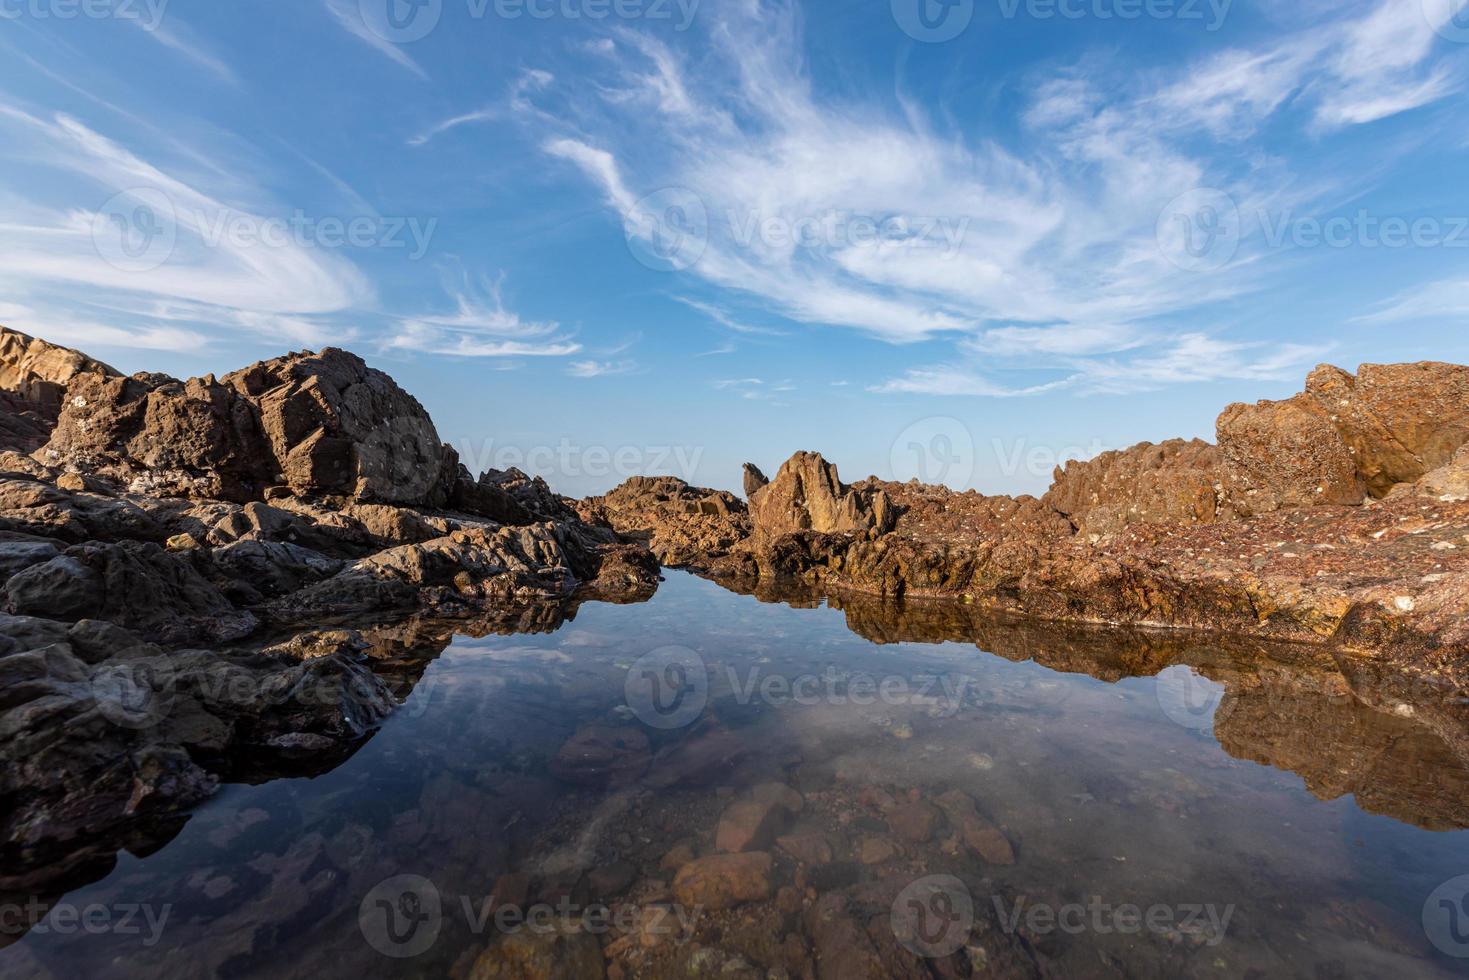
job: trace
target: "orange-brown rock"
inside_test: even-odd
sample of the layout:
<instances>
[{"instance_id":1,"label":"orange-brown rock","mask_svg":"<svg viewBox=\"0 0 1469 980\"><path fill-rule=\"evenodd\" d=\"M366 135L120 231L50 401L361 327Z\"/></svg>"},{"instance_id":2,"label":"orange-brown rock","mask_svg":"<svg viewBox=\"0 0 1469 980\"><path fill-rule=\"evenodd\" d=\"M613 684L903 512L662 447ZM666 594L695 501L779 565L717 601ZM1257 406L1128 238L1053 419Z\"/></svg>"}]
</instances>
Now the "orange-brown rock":
<instances>
[{"instance_id":1,"label":"orange-brown rock","mask_svg":"<svg viewBox=\"0 0 1469 980\"><path fill-rule=\"evenodd\" d=\"M1302 393L1284 401L1229 406L1220 417L1217 427L1220 447L1236 479L1231 489L1237 504L1247 513L1261 513L1282 507L1359 503L1364 494L1383 498L1398 484L1411 483L1451 461L1456 451L1469 440L1469 367L1433 362L1388 365L1363 365L1355 375L1326 364L1311 372Z\"/></svg>"},{"instance_id":2,"label":"orange-brown rock","mask_svg":"<svg viewBox=\"0 0 1469 980\"><path fill-rule=\"evenodd\" d=\"M0 450L13 450L26 453L34 452L47 442L58 418L67 385L81 375L116 376L115 370L78 352L0 326Z\"/></svg>"},{"instance_id":3,"label":"orange-brown rock","mask_svg":"<svg viewBox=\"0 0 1469 980\"><path fill-rule=\"evenodd\" d=\"M1268 513L1282 508L1361 504L1367 489L1358 474L1351 449L1338 430L1329 412L1310 394L1301 394L1285 401L1230 405L1217 420L1218 445L1230 468L1232 504L1247 515Z\"/></svg>"},{"instance_id":4,"label":"orange-brown rock","mask_svg":"<svg viewBox=\"0 0 1469 980\"><path fill-rule=\"evenodd\" d=\"M730 908L746 902L761 901L773 895L773 861L769 853L762 852L746 852L733 854L720 854L696 859L684 865L675 877L672 886L675 898L684 906L712 912Z\"/></svg>"},{"instance_id":5,"label":"orange-brown rock","mask_svg":"<svg viewBox=\"0 0 1469 980\"><path fill-rule=\"evenodd\" d=\"M1115 534L1128 524L1139 522L1210 522L1228 515L1228 507L1221 507L1224 476L1218 448L1201 440L1175 440L1155 445L1145 442L1124 450L1103 453L1089 461L1071 461L1056 470L1053 484L1042 501L1068 517L1082 535L1100 537Z\"/></svg>"},{"instance_id":6,"label":"orange-brown rock","mask_svg":"<svg viewBox=\"0 0 1469 980\"><path fill-rule=\"evenodd\" d=\"M787 534L809 531L827 534L863 534L870 531L880 534L891 529L895 516L890 502L881 488L855 489L842 484L835 466L816 453L798 452L784 463L773 480L753 493L749 502L752 529L757 541L770 541Z\"/></svg>"},{"instance_id":7,"label":"orange-brown rock","mask_svg":"<svg viewBox=\"0 0 1469 980\"><path fill-rule=\"evenodd\" d=\"M0 326L0 390L12 392L20 399L48 412L53 419L60 408L67 387L78 375L87 374L107 377L119 374L114 369L77 351L50 343Z\"/></svg>"},{"instance_id":8,"label":"orange-brown rock","mask_svg":"<svg viewBox=\"0 0 1469 980\"><path fill-rule=\"evenodd\" d=\"M632 477L604 496L588 498L578 504L582 517L589 522L605 522L623 536L644 542L666 564L680 566L698 563L707 558L721 556L749 536L750 527L746 504L729 492L693 487L676 477Z\"/></svg>"}]
</instances>

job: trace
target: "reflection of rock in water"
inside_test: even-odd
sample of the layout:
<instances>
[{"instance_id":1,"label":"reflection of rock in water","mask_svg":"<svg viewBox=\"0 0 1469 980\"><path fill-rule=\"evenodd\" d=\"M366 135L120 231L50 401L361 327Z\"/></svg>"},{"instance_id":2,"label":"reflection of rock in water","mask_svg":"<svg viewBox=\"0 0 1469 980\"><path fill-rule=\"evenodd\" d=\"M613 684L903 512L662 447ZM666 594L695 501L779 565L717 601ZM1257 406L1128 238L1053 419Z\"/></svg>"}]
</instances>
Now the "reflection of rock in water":
<instances>
[{"instance_id":1,"label":"reflection of rock in water","mask_svg":"<svg viewBox=\"0 0 1469 980\"><path fill-rule=\"evenodd\" d=\"M258 784L285 777L312 777L331 771L352 757L375 733L380 722L411 694L429 666L456 636L553 632L574 617L579 601L515 606L476 621L416 619L370 627L300 633L264 649L162 652L115 629L106 639L124 647L95 664L65 659L75 677L61 676L53 662L45 696L11 707L3 742L4 773L0 778L0 903L48 907L64 893L110 875L121 850L143 857L170 843L188 821L188 810L214 793L221 782ZM166 677L146 703L157 716L128 716L104 699L117 694L98 672L123 670L123 685L157 661ZM63 625L7 616L11 633L38 647L69 641ZM5 923L0 949L16 941L32 926Z\"/></svg>"},{"instance_id":2,"label":"reflection of rock in water","mask_svg":"<svg viewBox=\"0 0 1469 980\"><path fill-rule=\"evenodd\" d=\"M1353 699L1324 697L1310 689L1295 689L1282 685L1232 689L1221 703L1213 733L1231 755L1299 774L1313 794L1324 800L1351 794L1361 808L1435 831L1469 828L1469 772L1440 737L1414 720L1367 708Z\"/></svg>"},{"instance_id":3,"label":"reflection of rock in water","mask_svg":"<svg viewBox=\"0 0 1469 980\"><path fill-rule=\"evenodd\" d=\"M1469 828L1469 702L1457 692L1438 689L1417 678L1375 674L1350 657L1339 661L1325 648L1177 631L1050 623L1001 615L970 604L940 601L891 602L871 597L846 595L825 600L845 615L849 630L876 643L965 642L1012 661L1032 661L1053 670L1114 682L1130 677L1153 677L1172 665L1184 665L1226 689L1214 715L1213 734L1231 755L1298 774L1317 797L1330 800L1350 793L1363 809L1432 830ZM762 583L759 590L724 581L720 583L763 600L806 608L820 603L822 596L797 586Z\"/></svg>"}]
</instances>

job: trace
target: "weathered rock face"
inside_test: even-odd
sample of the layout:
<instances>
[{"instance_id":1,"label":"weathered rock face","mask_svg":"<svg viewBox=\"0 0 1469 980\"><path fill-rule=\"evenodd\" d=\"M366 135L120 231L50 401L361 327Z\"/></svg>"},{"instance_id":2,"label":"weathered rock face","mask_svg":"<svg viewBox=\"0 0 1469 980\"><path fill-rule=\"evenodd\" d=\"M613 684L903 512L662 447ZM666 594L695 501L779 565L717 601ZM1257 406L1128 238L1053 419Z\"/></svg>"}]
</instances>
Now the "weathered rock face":
<instances>
[{"instance_id":1,"label":"weathered rock face","mask_svg":"<svg viewBox=\"0 0 1469 980\"><path fill-rule=\"evenodd\" d=\"M115 369L78 352L0 326L0 389L14 393L21 400L31 403L46 412L54 419L61 406L63 396L68 385L79 375L117 376Z\"/></svg>"},{"instance_id":2,"label":"weathered rock face","mask_svg":"<svg viewBox=\"0 0 1469 980\"><path fill-rule=\"evenodd\" d=\"M249 402L231 388L209 377L180 382L160 376L138 375L131 378L84 376L73 382L54 434L36 457L49 465L67 465L113 478L142 493L245 501L259 498L265 487L274 481L273 460Z\"/></svg>"},{"instance_id":3,"label":"weathered rock face","mask_svg":"<svg viewBox=\"0 0 1469 980\"><path fill-rule=\"evenodd\" d=\"M799 452L783 464L774 480L754 493L748 501L752 527L757 540L770 541L783 535L806 531L830 534L864 534L870 531L880 534L892 529L896 516L887 494L881 489L855 490L841 483L836 467L816 453Z\"/></svg>"},{"instance_id":4,"label":"weathered rock face","mask_svg":"<svg viewBox=\"0 0 1469 980\"><path fill-rule=\"evenodd\" d=\"M1170 440L1161 444L1143 443L1125 450L1106 452L1089 461L1071 461L1056 470L1053 485L1042 501L1070 519L1082 535L1109 536L1136 522L1167 522L1200 523L1220 519L1229 514L1227 506L1220 506L1223 487L1222 459L1216 446L1197 440Z\"/></svg>"},{"instance_id":5,"label":"weathered rock face","mask_svg":"<svg viewBox=\"0 0 1469 980\"><path fill-rule=\"evenodd\" d=\"M447 503L460 473L456 453L442 444L424 408L390 379L347 351L328 349L318 354L302 353L262 362L218 380L211 377L182 381L146 373L129 378L90 375L74 380L51 440L36 455L41 462L109 475L141 493L244 501L261 499L268 487L284 484L294 495L341 496L363 501L434 507Z\"/></svg>"},{"instance_id":6,"label":"weathered rock face","mask_svg":"<svg viewBox=\"0 0 1469 980\"><path fill-rule=\"evenodd\" d=\"M743 467L743 489L747 500L752 497L755 493L770 483L769 479L758 467L751 463L745 463Z\"/></svg>"},{"instance_id":7,"label":"weathered rock face","mask_svg":"<svg viewBox=\"0 0 1469 980\"><path fill-rule=\"evenodd\" d=\"M1219 446L1231 469L1231 501L1245 514L1262 514L1285 508L1361 504L1367 489L1358 474L1351 449L1337 430L1328 411L1309 395L1302 394L1285 401L1230 405L1217 421Z\"/></svg>"},{"instance_id":8,"label":"weathered rock face","mask_svg":"<svg viewBox=\"0 0 1469 980\"><path fill-rule=\"evenodd\" d=\"M1364 495L1382 498L1398 484L1409 483L1448 463L1469 438L1469 367L1431 362L1393 365L1364 365L1356 376L1325 364L1310 374L1304 392L1285 401L1229 406L1217 421L1219 444L1235 479L1230 493L1245 513L1263 513L1284 507L1359 503Z\"/></svg>"},{"instance_id":9,"label":"weathered rock face","mask_svg":"<svg viewBox=\"0 0 1469 980\"><path fill-rule=\"evenodd\" d=\"M675 477L632 477L603 497L588 498L578 504L583 518L591 522L605 522L620 534L646 542L654 554L669 565L685 565L713 556L722 556L750 534L749 516L744 502L726 492L694 487Z\"/></svg>"},{"instance_id":10,"label":"weathered rock face","mask_svg":"<svg viewBox=\"0 0 1469 980\"><path fill-rule=\"evenodd\" d=\"M343 495L366 501L436 505L444 503L458 474L458 455L441 443L424 407L383 372L368 367L357 355L330 347L319 354L304 353L262 362L224 377L223 383L234 388L257 406L261 427L288 486L299 495Z\"/></svg>"},{"instance_id":11,"label":"weathered rock face","mask_svg":"<svg viewBox=\"0 0 1469 980\"><path fill-rule=\"evenodd\" d=\"M0 450L13 450L26 453L34 452L47 442L58 418L66 386L80 375L113 376L117 373L111 368L68 348L60 347L0 326Z\"/></svg>"}]
</instances>

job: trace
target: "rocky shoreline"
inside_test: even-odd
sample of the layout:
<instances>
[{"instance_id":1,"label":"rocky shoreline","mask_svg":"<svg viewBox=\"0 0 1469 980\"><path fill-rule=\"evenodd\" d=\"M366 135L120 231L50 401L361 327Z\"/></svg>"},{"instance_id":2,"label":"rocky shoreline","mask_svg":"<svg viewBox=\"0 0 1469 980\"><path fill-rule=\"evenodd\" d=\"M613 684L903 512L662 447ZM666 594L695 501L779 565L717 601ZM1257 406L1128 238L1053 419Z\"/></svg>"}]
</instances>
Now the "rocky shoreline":
<instances>
[{"instance_id":1,"label":"rocky shoreline","mask_svg":"<svg viewBox=\"0 0 1469 980\"><path fill-rule=\"evenodd\" d=\"M78 866L107 860L131 835L201 801L248 755L258 769L287 771L305 757L326 768L347 756L398 704L374 625L424 618L461 620L466 631L552 629L584 600L644 600L656 589L658 564L643 547L623 543L610 528L586 523L542 481L515 471L469 475L416 400L354 355L338 350L289 355L224 376L181 381L152 373L126 377L87 356L11 331L0 331L0 380L7 410L0 431L0 645L0 891L34 891ZM414 656L419 673L432 657Z\"/></svg>"},{"instance_id":2,"label":"rocky shoreline","mask_svg":"<svg viewBox=\"0 0 1469 980\"><path fill-rule=\"evenodd\" d=\"M1218 446L1195 440L1142 445L1064 466L1043 498L996 496L869 478L849 486L819 454L802 452L783 463L773 481L746 465L747 501L672 478L634 478L603 497L582 501L581 512L647 544L665 562L741 588L790 582L836 594L951 598L999 611L1057 621L1180 628L1324 645L1335 653L1442 683L1446 696L1469 686L1469 367L1425 363L1364 367L1357 377L1327 366L1313 372L1303 393L1285 401L1231 406L1218 419Z\"/></svg>"},{"instance_id":3,"label":"rocky shoreline","mask_svg":"<svg viewBox=\"0 0 1469 980\"><path fill-rule=\"evenodd\" d=\"M1383 715L1349 752L1373 752L1423 725L1463 758L1469 665L1469 368L1424 364L1314 371L1303 394L1284 402L1231 407L1220 417L1218 446L1195 441L1142 446L1067 465L1045 497L1005 497L869 479L848 486L819 454L797 453L771 479L747 465L744 498L666 478L634 478L604 496L573 501L517 470L470 475L415 398L346 350L293 353L217 378L126 377L86 355L0 328L0 868L0 894L55 895L110 868L120 850L148 853L176 834L185 813L227 781L326 771L350 756L396 708L453 635L554 630L584 601L643 602L657 589L659 566L686 568L733 589L796 604L826 600L847 610L853 630L874 639L964 639L1005 656L1012 647L1047 664L1070 649L1062 623L1126 625L1125 649L1140 651L1116 676L1139 676L1188 659L1182 630L1202 631L1220 649L1222 633L1293 645L1354 702ZM1233 735L1244 753L1293 769L1314 765L1299 745L1258 743L1277 701L1238 700L1266 707ZM1453 790L1416 771L1425 824L1464 825ZM1103 677L1096 652L1077 669ZM1174 637L1155 641L1142 627L1169 627ZM1253 671L1228 672L1248 693Z\"/></svg>"}]
</instances>

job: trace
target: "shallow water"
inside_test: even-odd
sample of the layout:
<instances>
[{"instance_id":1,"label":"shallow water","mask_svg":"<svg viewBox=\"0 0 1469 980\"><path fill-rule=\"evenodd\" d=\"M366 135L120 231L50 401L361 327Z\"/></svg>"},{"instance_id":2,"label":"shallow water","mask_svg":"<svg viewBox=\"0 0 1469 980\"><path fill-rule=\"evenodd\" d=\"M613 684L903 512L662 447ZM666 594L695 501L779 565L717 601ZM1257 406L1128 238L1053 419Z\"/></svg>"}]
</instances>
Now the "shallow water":
<instances>
[{"instance_id":1,"label":"shallow water","mask_svg":"<svg viewBox=\"0 0 1469 980\"><path fill-rule=\"evenodd\" d=\"M1429 711L1341 673L1317 651L1253 651L1178 637L1160 639L979 621L964 609L792 608L673 572L650 603L625 606L589 604L555 633L456 639L425 671L399 713L347 760L321 776L224 787L171 841L145 858L123 854L107 877L71 892L48 918L0 955L0 975L27 976L442 976L519 928L480 919L496 882L517 907L560 904L559 915L669 903L667 854L682 843L711 854L721 814L760 785L779 781L804 797L779 832L825 834L832 858L798 862L776 844L771 898L717 913L676 906L687 928L609 959L637 975L797 976L869 948L893 975L1025 975L1042 969L1075 976L1453 976L1468 973L1469 887L1468 782L1461 733ZM955 789L973 799L978 822L1001 833L1014 858L966 848L947 809L925 841L894 832L904 803L952 800ZM602 759L572 758L571 746L610 748Z\"/></svg>"}]
</instances>

